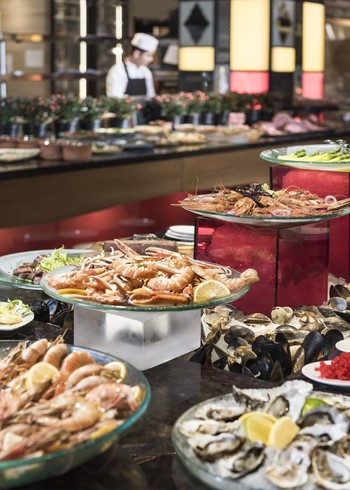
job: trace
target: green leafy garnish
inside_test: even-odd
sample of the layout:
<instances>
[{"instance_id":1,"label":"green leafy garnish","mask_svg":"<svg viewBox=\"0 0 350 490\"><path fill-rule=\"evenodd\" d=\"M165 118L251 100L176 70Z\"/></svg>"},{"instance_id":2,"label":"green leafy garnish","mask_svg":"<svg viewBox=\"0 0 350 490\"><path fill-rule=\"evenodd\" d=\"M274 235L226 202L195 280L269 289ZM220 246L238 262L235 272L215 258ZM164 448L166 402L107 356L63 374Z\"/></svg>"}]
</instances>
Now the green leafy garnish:
<instances>
[{"instance_id":1,"label":"green leafy garnish","mask_svg":"<svg viewBox=\"0 0 350 490\"><path fill-rule=\"evenodd\" d=\"M20 300L10 300L8 299L7 303L0 303L0 314L15 314L20 316L23 317L31 313L31 309L30 309L29 305L25 304Z\"/></svg>"},{"instance_id":2,"label":"green leafy garnish","mask_svg":"<svg viewBox=\"0 0 350 490\"><path fill-rule=\"evenodd\" d=\"M64 266L78 264L81 260L81 256L72 257L68 255L68 254L64 249L64 247L54 250L51 255L42 259L38 267L46 272L50 272Z\"/></svg>"}]
</instances>

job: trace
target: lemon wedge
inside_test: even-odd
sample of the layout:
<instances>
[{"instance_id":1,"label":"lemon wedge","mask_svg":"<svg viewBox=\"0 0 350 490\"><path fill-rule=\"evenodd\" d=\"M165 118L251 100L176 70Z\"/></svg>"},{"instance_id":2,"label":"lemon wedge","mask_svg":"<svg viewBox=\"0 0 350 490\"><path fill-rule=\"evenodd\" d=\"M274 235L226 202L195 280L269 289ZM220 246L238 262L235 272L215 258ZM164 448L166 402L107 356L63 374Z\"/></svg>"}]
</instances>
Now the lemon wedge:
<instances>
[{"instance_id":1,"label":"lemon wedge","mask_svg":"<svg viewBox=\"0 0 350 490\"><path fill-rule=\"evenodd\" d=\"M267 445L275 448L282 449L288 446L293 440L298 433L300 429L298 425L288 416L284 416L280 418L273 424L268 437Z\"/></svg>"},{"instance_id":2,"label":"lemon wedge","mask_svg":"<svg viewBox=\"0 0 350 490\"><path fill-rule=\"evenodd\" d=\"M269 414L260 412L251 412L244 415L239 419L241 422L247 438L251 441L254 442L260 441L267 445L269 438L270 433L272 428L276 422L276 418Z\"/></svg>"},{"instance_id":3,"label":"lemon wedge","mask_svg":"<svg viewBox=\"0 0 350 490\"><path fill-rule=\"evenodd\" d=\"M126 367L124 363L119 361L113 361L104 365L104 368L112 371L118 380L122 381L126 378L127 372L127 371Z\"/></svg>"},{"instance_id":4,"label":"lemon wedge","mask_svg":"<svg viewBox=\"0 0 350 490\"><path fill-rule=\"evenodd\" d=\"M49 363L41 361L35 364L28 370L25 381L25 386L28 391L33 391L41 384L49 381L60 376L60 371L56 367Z\"/></svg>"},{"instance_id":5,"label":"lemon wedge","mask_svg":"<svg viewBox=\"0 0 350 490\"><path fill-rule=\"evenodd\" d=\"M193 303L203 303L222 298L230 295L231 293L228 287L222 283L218 281L214 280L206 280L194 287L193 292Z\"/></svg>"},{"instance_id":6,"label":"lemon wedge","mask_svg":"<svg viewBox=\"0 0 350 490\"><path fill-rule=\"evenodd\" d=\"M324 400L316 398L307 398L305 401L305 402L302 409L302 414L306 413L306 412L326 403Z\"/></svg>"}]
</instances>

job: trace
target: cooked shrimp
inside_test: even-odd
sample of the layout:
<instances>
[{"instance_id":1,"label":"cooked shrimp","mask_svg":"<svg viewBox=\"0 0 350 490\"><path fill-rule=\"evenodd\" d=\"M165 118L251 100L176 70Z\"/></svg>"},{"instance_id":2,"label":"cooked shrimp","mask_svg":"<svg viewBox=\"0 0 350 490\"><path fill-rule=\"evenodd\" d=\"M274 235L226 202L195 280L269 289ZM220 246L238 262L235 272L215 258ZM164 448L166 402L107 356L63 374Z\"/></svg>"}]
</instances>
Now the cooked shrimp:
<instances>
[{"instance_id":1,"label":"cooked shrimp","mask_svg":"<svg viewBox=\"0 0 350 490\"><path fill-rule=\"evenodd\" d=\"M49 346L49 341L45 338L41 338L43 339L38 340L30 345L22 352L21 357L22 361L23 361L31 366L32 365L36 363L39 359L43 357L47 350Z\"/></svg>"},{"instance_id":2,"label":"cooked shrimp","mask_svg":"<svg viewBox=\"0 0 350 490\"><path fill-rule=\"evenodd\" d=\"M166 275L158 275L157 277L149 279L146 286L153 290L160 291L181 291L191 283L195 276L195 274L192 267L183 267L180 271L173 274L170 277Z\"/></svg>"},{"instance_id":3,"label":"cooked shrimp","mask_svg":"<svg viewBox=\"0 0 350 490\"><path fill-rule=\"evenodd\" d=\"M60 372L61 372L61 375L67 379L70 374L77 369L88 364L92 364L95 363L94 359L88 352L84 351L73 351L64 358L66 359L63 360Z\"/></svg>"},{"instance_id":4,"label":"cooked shrimp","mask_svg":"<svg viewBox=\"0 0 350 490\"><path fill-rule=\"evenodd\" d=\"M153 264L149 262L133 261L126 257L122 256L114 260L112 264L114 271L122 276L133 279L147 279L153 277L157 274L157 270Z\"/></svg>"},{"instance_id":5,"label":"cooked shrimp","mask_svg":"<svg viewBox=\"0 0 350 490\"><path fill-rule=\"evenodd\" d=\"M210 279L219 281L230 289L231 292L235 292L238 291L244 287L259 281L259 278L256 269L248 269L241 273L239 277L231 277L226 274L220 269L212 268L208 268L204 269L198 266L194 266L195 273L201 277L206 280Z\"/></svg>"},{"instance_id":6,"label":"cooked shrimp","mask_svg":"<svg viewBox=\"0 0 350 490\"><path fill-rule=\"evenodd\" d=\"M72 372L68 377L66 383L66 388L68 389L75 386L78 383L83 379L89 376L95 375L98 374L102 371L103 367L103 366L93 362L93 363L82 365L84 366L79 367Z\"/></svg>"},{"instance_id":7,"label":"cooked shrimp","mask_svg":"<svg viewBox=\"0 0 350 490\"><path fill-rule=\"evenodd\" d=\"M67 344L63 343L62 343L51 346L48 350L47 350L43 358L43 361L51 364L57 368L59 368L63 360L68 353L68 348Z\"/></svg>"},{"instance_id":8,"label":"cooked shrimp","mask_svg":"<svg viewBox=\"0 0 350 490\"><path fill-rule=\"evenodd\" d=\"M102 415L102 413L99 409L96 404L88 401L84 401L84 402L76 404L72 413L71 416L57 421L54 425L62 429L67 430L70 432L77 432L89 427L94 426L98 422Z\"/></svg>"},{"instance_id":9,"label":"cooked shrimp","mask_svg":"<svg viewBox=\"0 0 350 490\"><path fill-rule=\"evenodd\" d=\"M125 410L135 410L138 405L130 386L122 383L104 383L94 388L86 395L85 399L96 403L105 410L108 410L112 408L117 408L118 411Z\"/></svg>"}]
</instances>

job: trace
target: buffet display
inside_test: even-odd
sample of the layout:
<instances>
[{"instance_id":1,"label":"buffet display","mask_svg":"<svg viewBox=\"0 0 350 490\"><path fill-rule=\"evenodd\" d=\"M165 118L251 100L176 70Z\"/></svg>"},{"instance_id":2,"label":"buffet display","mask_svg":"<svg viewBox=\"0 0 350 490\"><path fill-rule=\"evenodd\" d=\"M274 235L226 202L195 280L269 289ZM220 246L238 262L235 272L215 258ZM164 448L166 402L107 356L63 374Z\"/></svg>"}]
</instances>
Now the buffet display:
<instances>
[{"instance_id":1,"label":"buffet display","mask_svg":"<svg viewBox=\"0 0 350 490\"><path fill-rule=\"evenodd\" d=\"M319 306L274 306L269 312L246 313L235 306L243 296L255 298L249 288L266 280L266 263L270 260L276 275L272 291L275 301L283 285L283 275L289 275L304 295L304 277L295 276L301 263L304 276L310 272L303 262L296 263L297 255L309 251L302 240L316 247L303 259L311 263L316 278L320 278L318 259L322 261L322 279L324 270L327 221L350 213L350 201L332 195L322 198L306 189L286 188L276 191L265 184L254 183L230 189L217 185L211 193L191 195L175 204L198 215L196 227L186 230L173 227L167 231L168 239L194 239L196 258L179 253L172 247L143 246L139 249L117 239L101 251L63 250L32 251L0 257L0 284L37 290L75 311L76 334L104 352L65 343L62 336L50 341L44 337L32 343L4 341L0 343L0 406L0 487L8 488L42 480L66 472L110 448L145 412L150 401L150 388L146 378L129 358L142 365L143 348L148 347L148 358L156 358L158 348L168 344L170 354L160 362L182 355L169 344L187 343L185 329L190 334L191 360L216 369L220 380L220 370L237 373L257 382L284 383L275 388L250 390L233 387L231 393L194 404L177 419L173 427L172 440L177 454L190 473L205 484L220 490L246 490L296 488L301 490L346 489L350 484L348 439L350 406L347 396L314 391L311 383L289 378L306 377L321 388L345 389L350 386L350 285L340 283L331 287L328 300ZM330 170L349 164L346 144L337 143L273 149L260 155L274 164L299 165ZM200 143L225 130L183 128L183 134L156 125L139 129L143 139L126 139L123 148L138 141L155 145ZM35 318L42 305L26 305L15 298L0 304L0 330L18 329ZM230 266L223 244L242 253L243 260L250 259L248 247L241 247L236 228L245 225L254 230L256 242L248 244L260 253L259 259L246 268ZM201 309L202 336L198 349L192 349L198 333L191 323L200 317L180 316L190 314ZM94 142L95 152L113 153L114 147L108 139L101 144ZM202 237L202 218L208 218L209 247ZM118 341L125 353L124 359L109 355ZM269 260L268 237L277 247ZM201 259L214 251L215 260ZM305 227L306 233L294 232ZM226 239L232 233L232 243Z\"/></svg>"}]
</instances>

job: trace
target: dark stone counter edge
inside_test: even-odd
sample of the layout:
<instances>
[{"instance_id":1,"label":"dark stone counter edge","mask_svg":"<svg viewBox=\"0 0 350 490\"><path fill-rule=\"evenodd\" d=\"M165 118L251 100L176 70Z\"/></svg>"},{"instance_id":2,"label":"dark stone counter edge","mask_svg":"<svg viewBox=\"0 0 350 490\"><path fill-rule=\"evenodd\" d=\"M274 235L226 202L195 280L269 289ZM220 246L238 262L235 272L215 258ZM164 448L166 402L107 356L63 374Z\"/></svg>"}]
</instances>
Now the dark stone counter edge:
<instances>
[{"instance_id":1,"label":"dark stone counter edge","mask_svg":"<svg viewBox=\"0 0 350 490\"><path fill-rule=\"evenodd\" d=\"M321 141L328 138L341 138L349 135L349 131L327 131L322 132L313 132L296 134L276 137L263 137L257 141L251 142L234 143L232 142L208 143L197 145L191 145L172 148L159 148L143 150L123 151L112 156L94 156L92 160L87 162L79 161L73 162L50 160L33 159L26 161L7 163L0 163L0 175L3 180L9 180L15 178L24 178L32 176L93 169L100 167L111 167L141 163L160 161L204 155L261 148L275 148L282 147L287 143L296 143L318 139Z\"/></svg>"}]
</instances>

